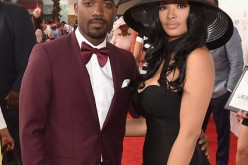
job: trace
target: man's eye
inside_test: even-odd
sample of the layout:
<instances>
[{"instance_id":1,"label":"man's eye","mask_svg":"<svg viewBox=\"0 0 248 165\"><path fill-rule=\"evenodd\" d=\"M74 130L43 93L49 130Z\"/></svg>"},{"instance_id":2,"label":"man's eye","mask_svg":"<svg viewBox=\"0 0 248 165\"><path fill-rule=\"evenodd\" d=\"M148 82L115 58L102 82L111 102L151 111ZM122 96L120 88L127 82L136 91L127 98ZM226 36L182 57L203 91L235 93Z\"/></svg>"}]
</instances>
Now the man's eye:
<instances>
[{"instance_id":1,"label":"man's eye","mask_svg":"<svg viewBox=\"0 0 248 165\"><path fill-rule=\"evenodd\" d=\"M106 2L102 5L104 5L104 7L106 7L110 8L114 5L113 2Z\"/></svg>"},{"instance_id":2,"label":"man's eye","mask_svg":"<svg viewBox=\"0 0 248 165\"><path fill-rule=\"evenodd\" d=\"M91 6L93 6L93 3L91 2L85 2L84 5L88 7Z\"/></svg>"}]
</instances>

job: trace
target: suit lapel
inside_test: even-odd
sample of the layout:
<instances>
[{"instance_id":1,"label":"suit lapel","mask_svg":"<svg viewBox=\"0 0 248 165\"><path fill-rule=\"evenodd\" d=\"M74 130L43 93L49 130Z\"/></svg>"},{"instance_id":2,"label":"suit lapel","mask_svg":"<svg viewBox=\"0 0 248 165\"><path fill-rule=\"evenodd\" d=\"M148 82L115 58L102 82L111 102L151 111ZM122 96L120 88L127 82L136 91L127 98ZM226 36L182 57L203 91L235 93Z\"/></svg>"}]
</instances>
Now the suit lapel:
<instances>
[{"instance_id":1,"label":"suit lapel","mask_svg":"<svg viewBox=\"0 0 248 165\"><path fill-rule=\"evenodd\" d=\"M72 33L68 36L70 37L68 43L68 45L70 45L72 53L75 57L76 62L78 66L76 70L78 72L82 87L84 90L87 96L87 98L90 104L92 112L98 124L100 125L97 112L94 95L93 93L89 75L87 70L85 66L82 61L80 54L80 49L76 38L74 33ZM112 45L108 43L107 42L107 47L110 47L109 58L112 72L114 88L114 93L110 107L102 128L102 130L110 118L112 113L114 110L116 106L116 101L119 96L119 92L121 85L120 79L119 76L121 73L120 67L121 65L120 60L116 54Z\"/></svg>"},{"instance_id":2,"label":"suit lapel","mask_svg":"<svg viewBox=\"0 0 248 165\"><path fill-rule=\"evenodd\" d=\"M95 101L93 93L90 79L86 66L83 64L82 59L80 53L80 48L74 32L69 35L69 43L67 44L71 45L71 47L72 55L75 56L75 59L78 66L77 67L76 71L78 72L80 81L83 89L85 92L87 96L87 98L90 104L92 112L98 124L100 125L99 122Z\"/></svg>"},{"instance_id":3,"label":"suit lapel","mask_svg":"<svg viewBox=\"0 0 248 165\"><path fill-rule=\"evenodd\" d=\"M118 56L114 50L112 45L108 43L107 42L107 47L111 48L110 49L109 54L109 58L111 66L113 80L114 88L114 93L110 107L104 123L103 126L103 130L104 128L104 127L110 118L111 115L116 106L116 99L118 98L120 86L121 85L120 82L119 75L121 74L120 67L121 66L120 59L116 57L118 57Z\"/></svg>"}]
</instances>

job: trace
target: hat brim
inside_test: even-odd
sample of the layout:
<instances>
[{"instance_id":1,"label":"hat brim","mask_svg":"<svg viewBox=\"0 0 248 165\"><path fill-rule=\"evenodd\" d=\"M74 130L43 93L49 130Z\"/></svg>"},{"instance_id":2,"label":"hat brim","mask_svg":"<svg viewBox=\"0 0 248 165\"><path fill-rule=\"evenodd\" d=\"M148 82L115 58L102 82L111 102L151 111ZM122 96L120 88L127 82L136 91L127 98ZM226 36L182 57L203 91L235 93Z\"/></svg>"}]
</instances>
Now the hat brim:
<instances>
[{"instance_id":1,"label":"hat brim","mask_svg":"<svg viewBox=\"0 0 248 165\"><path fill-rule=\"evenodd\" d=\"M231 37L233 33L233 23L230 17L222 10L217 6L212 3L207 1L208 0L188 0L189 4L196 4L202 8L206 17L207 25L208 36L206 40L206 45L211 51L211 49L215 49L222 46L227 42L228 42ZM133 29L139 33L141 33L144 35L149 34L150 29L149 25L151 25L153 21L153 14L155 6L159 5L160 2L164 2L167 0L143 0L127 10L124 14L124 19L128 26L129 26Z\"/></svg>"}]
</instances>

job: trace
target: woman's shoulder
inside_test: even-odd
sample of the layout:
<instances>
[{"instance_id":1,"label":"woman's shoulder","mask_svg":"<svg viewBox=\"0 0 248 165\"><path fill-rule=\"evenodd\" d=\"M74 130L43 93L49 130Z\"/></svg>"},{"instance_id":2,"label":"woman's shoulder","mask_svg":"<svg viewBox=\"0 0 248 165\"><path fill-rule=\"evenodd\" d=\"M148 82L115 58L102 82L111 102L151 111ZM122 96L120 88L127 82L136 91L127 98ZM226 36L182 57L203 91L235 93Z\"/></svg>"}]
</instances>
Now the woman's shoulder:
<instances>
[{"instance_id":1,"label":"woman's shoulder","mask_svg":"<svg viewBox=\"0 0 248 165\"><path fill-rule=\"evenodd\" d=\"M205 47L200 47L195 49L190 53L188 58L190 59L197 60L204 60L206 58L211 58L212 60L212 56L209 50L204 46Z\"/></svg>"},{"instance_id":2,"label":"woman's shoulder","mask_svg":"<svg viewBox=\"0 0 248 165\"><path fill-rule=\"evenodd\" d=\"M211 54L207 48L205 47L199 47L201 48L197 48L190 53L187 60L187 65L194 68L198 68L199 66L204 67L202 66L208 67L213 65L213 59Z\"/></svg>"},{"instance_id":3,"label":"woman's shoulder","mask_svg":"<svg viewBox=\"0 0 248 165\"><path fill-rule=\"evenodd\" d=\"M208 48L204 46L202 47L200 47L193 50L190 54L191 55L202 54L209 55L210 53Z\"/></svg>"},{"instance_id":4,"label":"woman's shoulder","mask_svg":"<svg viewBox=\"0 0 248 165\"><path fill-rule=\"evenodd\" d=\"M214 64L212 56L208 49L205 47L200 47L202 48L198 48L192 51L188 57L186 64L187 71L186 76L186 80L195 80L193 81L187 81L191 84L190 87L197 85L200 81L204 81L206 83L214 83Z\"/></svg>"}]
</instances>

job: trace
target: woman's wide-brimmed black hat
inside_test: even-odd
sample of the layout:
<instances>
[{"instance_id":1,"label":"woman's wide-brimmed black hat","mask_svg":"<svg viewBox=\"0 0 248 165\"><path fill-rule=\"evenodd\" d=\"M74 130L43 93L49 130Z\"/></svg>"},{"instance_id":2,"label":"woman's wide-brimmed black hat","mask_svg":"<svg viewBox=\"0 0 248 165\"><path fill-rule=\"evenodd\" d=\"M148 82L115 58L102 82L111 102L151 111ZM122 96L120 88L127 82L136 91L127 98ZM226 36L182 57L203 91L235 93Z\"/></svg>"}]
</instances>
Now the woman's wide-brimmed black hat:
<instances>
[{"instance_id":1,"label":"woman's wide-brimmed black hat","mask_svg":"<svg viewBox=\"0 0 248 165\"><path fill-rule=\"evenodd\" d=\"M202 8L203 12L204 11L207 23L207 27L208 35L206 41L206 46L210 49L215 49L224 45L231 37L233 33L233 23L231 19L228 14L227 14L216 5L212 3L207 0L188 0L189 5L190 4L195 4ZM124 19L127 24L134 30L145 35L149 33L150 26L154 20L153 16L154 8L155 6L159 5L160 2L166 2L166 0L143 0L138 3L132 7L127 10L124 14Z\"/></svg>"}]
</instances>

